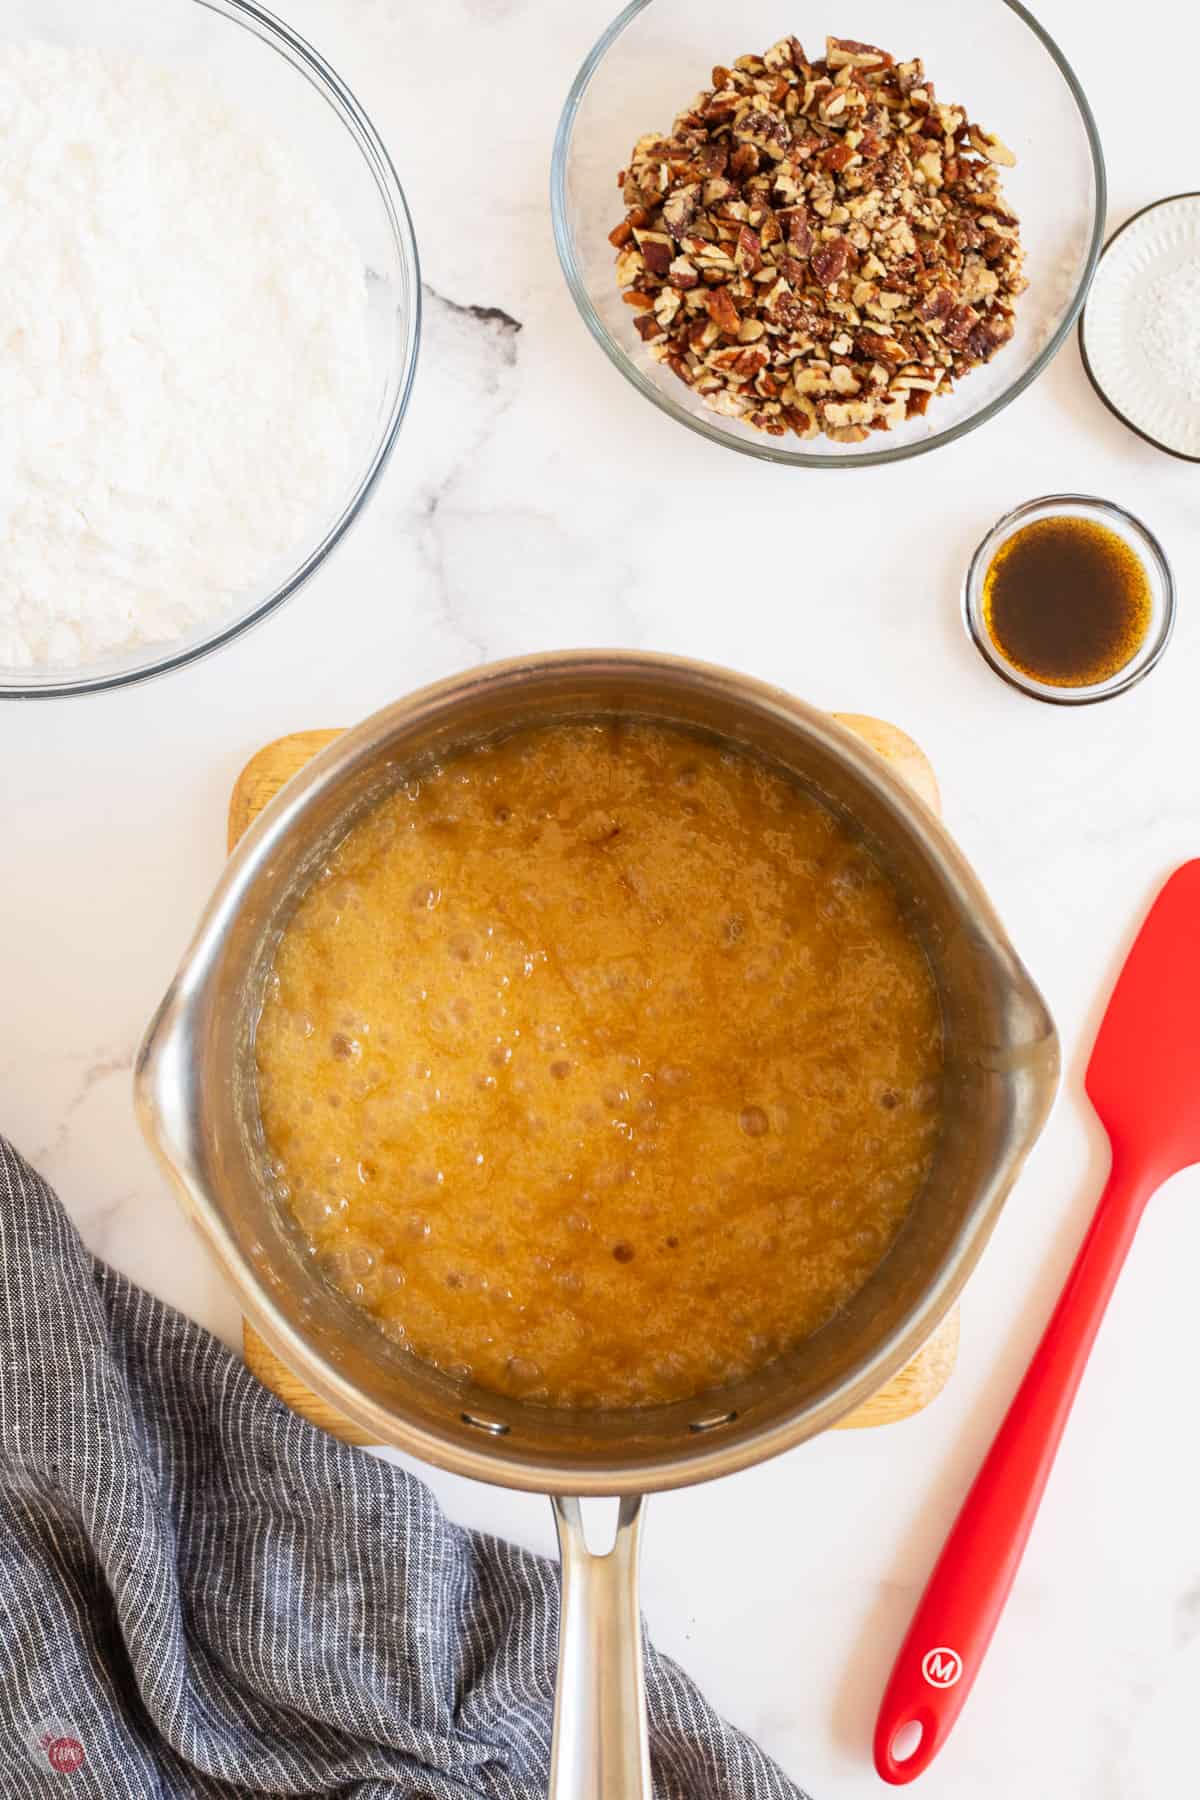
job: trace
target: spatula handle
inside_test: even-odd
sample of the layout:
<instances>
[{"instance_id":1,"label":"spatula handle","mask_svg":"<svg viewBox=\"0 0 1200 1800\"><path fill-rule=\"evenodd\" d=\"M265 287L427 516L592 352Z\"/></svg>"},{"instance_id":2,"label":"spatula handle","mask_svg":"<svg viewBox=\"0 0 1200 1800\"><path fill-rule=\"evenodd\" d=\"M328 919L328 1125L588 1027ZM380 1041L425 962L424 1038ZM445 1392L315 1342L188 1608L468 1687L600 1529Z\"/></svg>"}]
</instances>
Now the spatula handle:
<instances>
[{"instance_id":1,"label":"spatula handle","mask_svg":"<svg viewBox=\"0 0 1200 1800\"><path fill-rule=\"evenodd\" d=\"M1019 1565L1086 1362L1153 1182L1136 1169L1116 1163L1065 1287L1028 1370L961 1509L926 1588L898 1656L879 1712L874 1745L876 1769L885 1781L906 1784L927 1769L950 1732L977 1675ZM920 1728L919 1742L902 1760L895 1755L896 1740L907 1726Z\"/></svg>"}]
</instances>

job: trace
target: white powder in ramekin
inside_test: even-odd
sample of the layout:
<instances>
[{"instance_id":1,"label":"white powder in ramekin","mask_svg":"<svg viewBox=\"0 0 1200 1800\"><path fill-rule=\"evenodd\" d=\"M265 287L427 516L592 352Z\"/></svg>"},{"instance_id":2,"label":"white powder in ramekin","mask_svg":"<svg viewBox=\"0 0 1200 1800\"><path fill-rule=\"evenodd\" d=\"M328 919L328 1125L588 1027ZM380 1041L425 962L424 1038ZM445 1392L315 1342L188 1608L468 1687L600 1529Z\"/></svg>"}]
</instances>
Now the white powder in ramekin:
<instances>
[{"instance_id":1,"label":"white powder in ramekin","mask_svg":"<svg viewBox=\"0 0 1200 1800\"><path fill-rule=\"evenodd\" d=\"M362 260L331 206L281 148L202 83L144 62L38 44L0 46L0 666L77 665L195 632L313 546L346 488L368 380L366 280Z\"/></svg>"},{"instance_id":2,"label":"white powder in ramekin","mask_svg":"<svg viewBox=\"0 0 1200 1800\"><path fill-rule=\"evenodd\" d=\"M1200 262L1190 260L1147 283L1144 297L1141 345L1149 364L1168 392L1177 395L1190 406L1200 406Z\"/></svg>"}]
</instances>

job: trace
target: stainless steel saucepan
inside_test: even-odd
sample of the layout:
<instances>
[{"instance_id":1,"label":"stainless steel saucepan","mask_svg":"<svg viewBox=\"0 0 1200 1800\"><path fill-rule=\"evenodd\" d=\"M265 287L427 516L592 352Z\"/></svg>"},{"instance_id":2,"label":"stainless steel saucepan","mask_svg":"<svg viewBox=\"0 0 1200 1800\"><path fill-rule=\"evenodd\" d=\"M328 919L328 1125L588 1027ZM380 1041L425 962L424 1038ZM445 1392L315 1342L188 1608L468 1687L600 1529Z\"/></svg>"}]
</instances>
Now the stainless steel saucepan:
<instances>
[{"instance_id":1,"label":"stainless steel saucepan","mask_svg":"<svg viewBox=\"0 0 1200 1800\"><path fill-rule=\"evenodd\" d=\"M391 706L337 740L288 784L238 845L142 1046L135 1080L142 1127L259 1333L303 1381L377 1440L462 1475L553 1495L562 1557L562 1607L552 1780L553 1800L648 1800L650 1792L637 1595L640 1496L733 1472L791 1447L831 1425L888 1380L936 1329L975 1263L1054 1098L1059 1060L1055 1029L1037 989L1013 952L980 884L938 821L868 748L825 715L776 690L718 668L638 653L572 652L514 661L466 673ZM416 764L519 724L617 714L670 722L752 748L799 775L852 820L901 888L937 975L946 1037L945 1127L928 1184L889 1256L849 1306L812 1339L753 1375L689 1401L626 1411L565 1412L505 1398L439 1374L399 1350L313 1269L296 1228L266 1187L252 1050L265 979L279 936L299 896L350 824ZM578 1496L620 1496L618 1535L608 1555L592 1554L582 1532Z\"/></svg>"}]
</instances>

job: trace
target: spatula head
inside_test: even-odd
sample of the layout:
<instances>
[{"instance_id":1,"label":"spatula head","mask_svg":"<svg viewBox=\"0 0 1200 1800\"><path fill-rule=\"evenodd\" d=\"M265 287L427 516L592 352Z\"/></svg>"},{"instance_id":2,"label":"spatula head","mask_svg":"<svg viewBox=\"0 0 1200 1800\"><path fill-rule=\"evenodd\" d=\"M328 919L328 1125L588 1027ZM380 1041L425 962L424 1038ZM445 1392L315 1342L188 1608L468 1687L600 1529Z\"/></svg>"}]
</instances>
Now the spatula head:
<instances>
[{"instance_id":1,"label":"spatula head","mask_svg":"<svg viewBox=\"0 0 1200 1800\"><path fill-rule=\"evenodd\" d=\"M1115 1151L1140 1158L1160 1179L1200 1159L1200 860L1192 860L1172 875L1158 896L1128 956L1110 1000L1089 1064L1086 1081L1087 1093L1107 1129Z\"/></svg>"}]
</instances>

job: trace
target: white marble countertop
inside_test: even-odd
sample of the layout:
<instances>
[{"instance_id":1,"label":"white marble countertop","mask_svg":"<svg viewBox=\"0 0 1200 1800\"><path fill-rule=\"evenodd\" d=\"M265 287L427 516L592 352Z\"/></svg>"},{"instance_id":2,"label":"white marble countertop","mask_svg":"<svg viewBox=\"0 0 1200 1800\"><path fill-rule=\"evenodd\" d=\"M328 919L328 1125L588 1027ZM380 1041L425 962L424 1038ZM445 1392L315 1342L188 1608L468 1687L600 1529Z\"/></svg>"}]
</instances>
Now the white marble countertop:
<instances>
[{"instance_id":1,"label":"white marble countertop","mask_svg":"<svg viewBox=\"0 0 1200 1800\"><path fill-rule=\"evenodd\" d=\"M554 259L546 203L549 144L562 94L613 0L441 0L290 0L285 9L357 90L390 143L414 210L428 288L425 336L415 398L396 456L364 521L318 578L268 625L190 671L112 696L0 707L0 994L0 1125L52 1180L95 1250L235 1342L237 1309L184 1224L140 1139L130 1107L130 1059L220 865L230 781L254 747L289 729L350 723L409 688L481 660L550 646L623 644L689 653L767 676L819 704L884 714L917 735L937 764L948 822L977 866L1062 1026L1067 1070L1060 1106L964 1299L961 1363L944 1397L906 1425L828 1437L728 1482L654 1501L647 1526L646 1606L653 1633L816 1797L878 1794L868 1743L883 1679L933 1557L1047 1314L1103 1178L1106 1148L1081 1094L1082 1067L1109 980L1150 893L1176 862L1200 851L1196 669L1200 664L1198 475L1126 434L1092 396L1071 341L1033 391L956 449L883 470L829 475L765 468L711 447L656 414L605 363L574 312ZM966 1714L921 1791L931 1799L1149 1800L1184 1791L1200 1675L1200 1443L1192 1422L1200 1337L1200 1180L1187 1174L1154 1201L1104 1330L1011 1604ZM958 617L958 585L968 552L995 515L1032 494L1067 488L1106 494L1145 516L1172 556L1182 596L1176 643L1151 679L1115 704L1073 711L1040 706L1004 688L967 645ZM1167 0L1142 0L1136 41L1117 40L1082 0L1044 0L1042 16L1074 61L1097 112L1109 159L1112 225L1157 195L1195 185L1194 108L1188 89L1200 28ZM432 1476L454 1514L549 1548L550 1511L540 1502ZM769 542L785 517L800 576L752 587L741 575L745 543ZM450 130L449 106L477 127Z\"/></svg>"}]
</instances>

